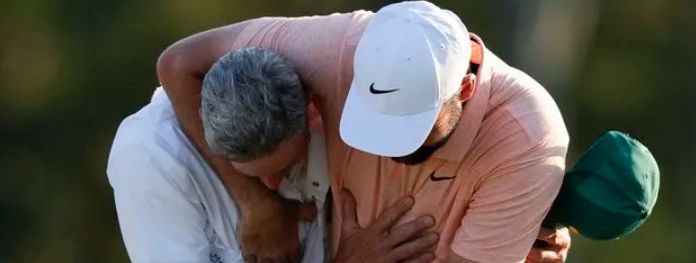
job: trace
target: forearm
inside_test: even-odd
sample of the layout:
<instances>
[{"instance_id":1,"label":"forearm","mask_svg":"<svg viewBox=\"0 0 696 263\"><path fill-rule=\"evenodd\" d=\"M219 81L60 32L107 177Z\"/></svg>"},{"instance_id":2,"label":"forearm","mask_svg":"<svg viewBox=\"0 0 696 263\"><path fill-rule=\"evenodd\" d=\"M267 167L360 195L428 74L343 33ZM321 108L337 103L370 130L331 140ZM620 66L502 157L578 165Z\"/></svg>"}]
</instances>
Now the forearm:
<instances>
[{"instance_id":1,"label":"forearm","mask_svg":"<svg viewBox=\"0 0 696 263\"><path fill-rule=\"evenodd\" d=\"M176 43L167 49L161 56L157 65L158 76L163 87L171 101L174 110L183 131L195 147L216 172L228 191L234 198L243 210L248 207L254 198L259 195L267 194L268 190L255 178L242 175L236 172L229 162L211 152L205 141L200 112L201 102L200 97L203 77L216 60L231 49L234 37L241 30L240 25L234 25L205 32L192 36Z\"/></svg>"},{"instance_id":2,"label":"forearm","mask_svg":"<svg viewBox=\"0 0 696 263\"><path fill-rule=\"evenodd\" d=\"M256 196L263 194L268 190L255 178L243 175L235 171L231 164L221 157L212 153L205 141L200 114L200 80L192 80L183 80L179 83L185 84L188 82L190 87L197 87L195 90L195 95L189 95L184 93L178 92L178 89L173 89L168 93L175 112L178 118L183 131L202 156L207 160L209 164L216 172L228 191L244 211L252 203Z\"/></svg>"}]
</instances>

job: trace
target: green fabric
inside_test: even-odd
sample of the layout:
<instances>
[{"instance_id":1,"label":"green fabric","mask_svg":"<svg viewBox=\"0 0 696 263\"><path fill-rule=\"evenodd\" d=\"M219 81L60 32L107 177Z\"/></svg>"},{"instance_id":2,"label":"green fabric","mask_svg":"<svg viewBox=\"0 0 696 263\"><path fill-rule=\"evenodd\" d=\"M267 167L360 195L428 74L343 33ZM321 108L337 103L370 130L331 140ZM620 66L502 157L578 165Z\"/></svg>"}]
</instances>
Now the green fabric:
<instances>
[{"instance_id":1,"label":"green fabric","mask_svg":"<svg viewBox=\"0 0 696 263\"><path fill-rule=\"evenodd\" d=\"M620 132L614 131L609 131L599 138L582 156L576 164L565 176L561 190L543 224L547 227L562 225L571 226L584 236L596 240L606 240L620 238L632 232L648 218L656 202L659 189L659 170L656 162L649 150L639 142Z\"/></svg>"}]
</instances>

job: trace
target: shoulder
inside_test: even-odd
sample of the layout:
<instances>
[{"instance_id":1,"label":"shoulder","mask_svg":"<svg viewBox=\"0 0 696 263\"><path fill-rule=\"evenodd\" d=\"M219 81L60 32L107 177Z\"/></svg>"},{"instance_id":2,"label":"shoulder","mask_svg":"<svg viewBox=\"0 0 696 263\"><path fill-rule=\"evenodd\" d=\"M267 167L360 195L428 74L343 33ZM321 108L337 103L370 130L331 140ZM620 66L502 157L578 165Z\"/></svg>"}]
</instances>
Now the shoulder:
<instances>
[{"instance_id":1,"label":"shoulder","mask_svg":"<svg viewBox=\"0 0 696 263\"><path fill-rule=\"evenodd\" d=\"M561 113L552 97L538 82L520 70L513 68L498 60L492 68L492 77L490 83L490 98L475 146L472 150L473 155L478 156L476 163L478 168L489 172L500 167L525 163L539 162L555 156L561 156L563 164L569 141L569 137Z\"/></svg>"},{"instance_id":2,"label":"shoulder","mask_svg":"<svg viewBox=\"0 0 696 263\"><path fill-rule=\"evenodd\" d=\"M262 42L263 39L271 40L273 38L285 39L284 34L308 36L311 40L329 35L339 35L348 33L354 27L363 23L372 13L368 11L359 10L347 13L334 13L326 15L322 15L291 17L262 17L245 21L245 26L238 38L235 42L238 47L246 46L255 42ZM323 39L323 41L332 41L329 39ZM293 38L291 35L287 37Z\"/></svg>"},{"instance_id":3,"label":"shoulder","mask_svg":"<svg viewBox=\"0 0 696 263\"><path fill-rule=\"evenodd\" d=\"M356 43L362 30L372 13L368 11L361 10L348 13L337 13L326 15L295 17L265 17L246 21L247 25L242 32L236 39L233 48L241 48L251 46L257 46L270 49L288 59L296 68L306 86L322 97L330 93L336 80L343 69L353 65L344 58L352 58L352 43Z\"/></svg>"},{"instance_id":4,"label":"shoulder","mask_svg":"<svg viewBox=\"0 0 696 263\"><path fill-rule=\"evenodd\" d=\"M164 182L180 188L188 188L192 187L191 183L190 172L184 161L192 154L191 149L181 131L178 127L178 123L167 100L163 101L156 93L153 101L134 114L129 116L122 121L117 130L110 152L107 165L107 173L109 180L113 187L124 184L131 185L138 184L142 186L155 185Z\"/></svg>"},{"instance_id":5,"label":"shoulder","mask_svg":"<svg viewBox=\"0 0 696 263\"><path fill-rule=\"evenodd\" d=\"M491 83L491 92L489 104L489 110L503 110L512 118L508 121L514 121L526 136L530 144L534 145L546 142L567 145L569 138L563 118L554 99L541 84L524 72L508 65L496 58L498 62L493 65Z\"/></svg>"}]
</instances>

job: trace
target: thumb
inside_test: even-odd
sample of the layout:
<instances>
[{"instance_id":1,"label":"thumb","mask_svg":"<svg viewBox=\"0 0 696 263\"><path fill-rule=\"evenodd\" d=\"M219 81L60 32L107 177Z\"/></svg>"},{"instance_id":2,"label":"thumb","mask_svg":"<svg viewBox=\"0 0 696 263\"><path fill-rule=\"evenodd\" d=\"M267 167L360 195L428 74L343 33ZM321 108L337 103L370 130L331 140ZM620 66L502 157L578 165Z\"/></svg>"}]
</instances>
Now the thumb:
<instances>
[{"instance_id":1,"label":"thumb","mask_svg":"<svg viewBox=\"0 0 696 263\"><path fill-rule=\"evenodd\" d=\"M356 203L353 196L349 191L345 189L341 191L341 198L343 202L342 209L342 227L341 232L344 233L358 227L357 221L356 208Z\"/></svg>"},{"instance_id":2,"label":"thumb","mask_svg":"<svg viewBox=\"0 0 696 263\"><path fill-rule=\"evenodd\" d=\"M549 241L553 239L556 235L556 231L558 231L554 228L551 228L541 227L537 238L538 240Z\"/></svg>"},{"instance_id":3,"label":"thumb","mask_svg":"<svg viewBox=\"0 0 696 263\"><path fill-rule=\"evenodd\" d=\"M317 215L317 210L316 205L312 202L305 202L307 203L303 203L299 204L298 208L299 218L306 221L311 221L315 219Z\"/></svg>"}]
</instances>

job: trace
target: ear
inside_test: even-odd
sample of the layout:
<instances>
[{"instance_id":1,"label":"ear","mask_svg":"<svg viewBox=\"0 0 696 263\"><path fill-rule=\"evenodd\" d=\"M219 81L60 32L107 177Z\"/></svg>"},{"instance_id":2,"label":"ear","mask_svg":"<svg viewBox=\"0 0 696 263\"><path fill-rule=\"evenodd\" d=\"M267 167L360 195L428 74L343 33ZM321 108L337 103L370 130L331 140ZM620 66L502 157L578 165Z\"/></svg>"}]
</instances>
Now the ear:
<instances>
[{"instance_id":1,"label":"ear","mask_svg":"<svg viewBox=\"0 0 696 263\"><path fill-rule=\"evenodd\" d=\"M476 75L471 73L470 73L465 76L463 80L462 79L461 90L459 96L460 101L464 102L469 100L473 96L476 86Z\"/></svg>"}]
</instances>

